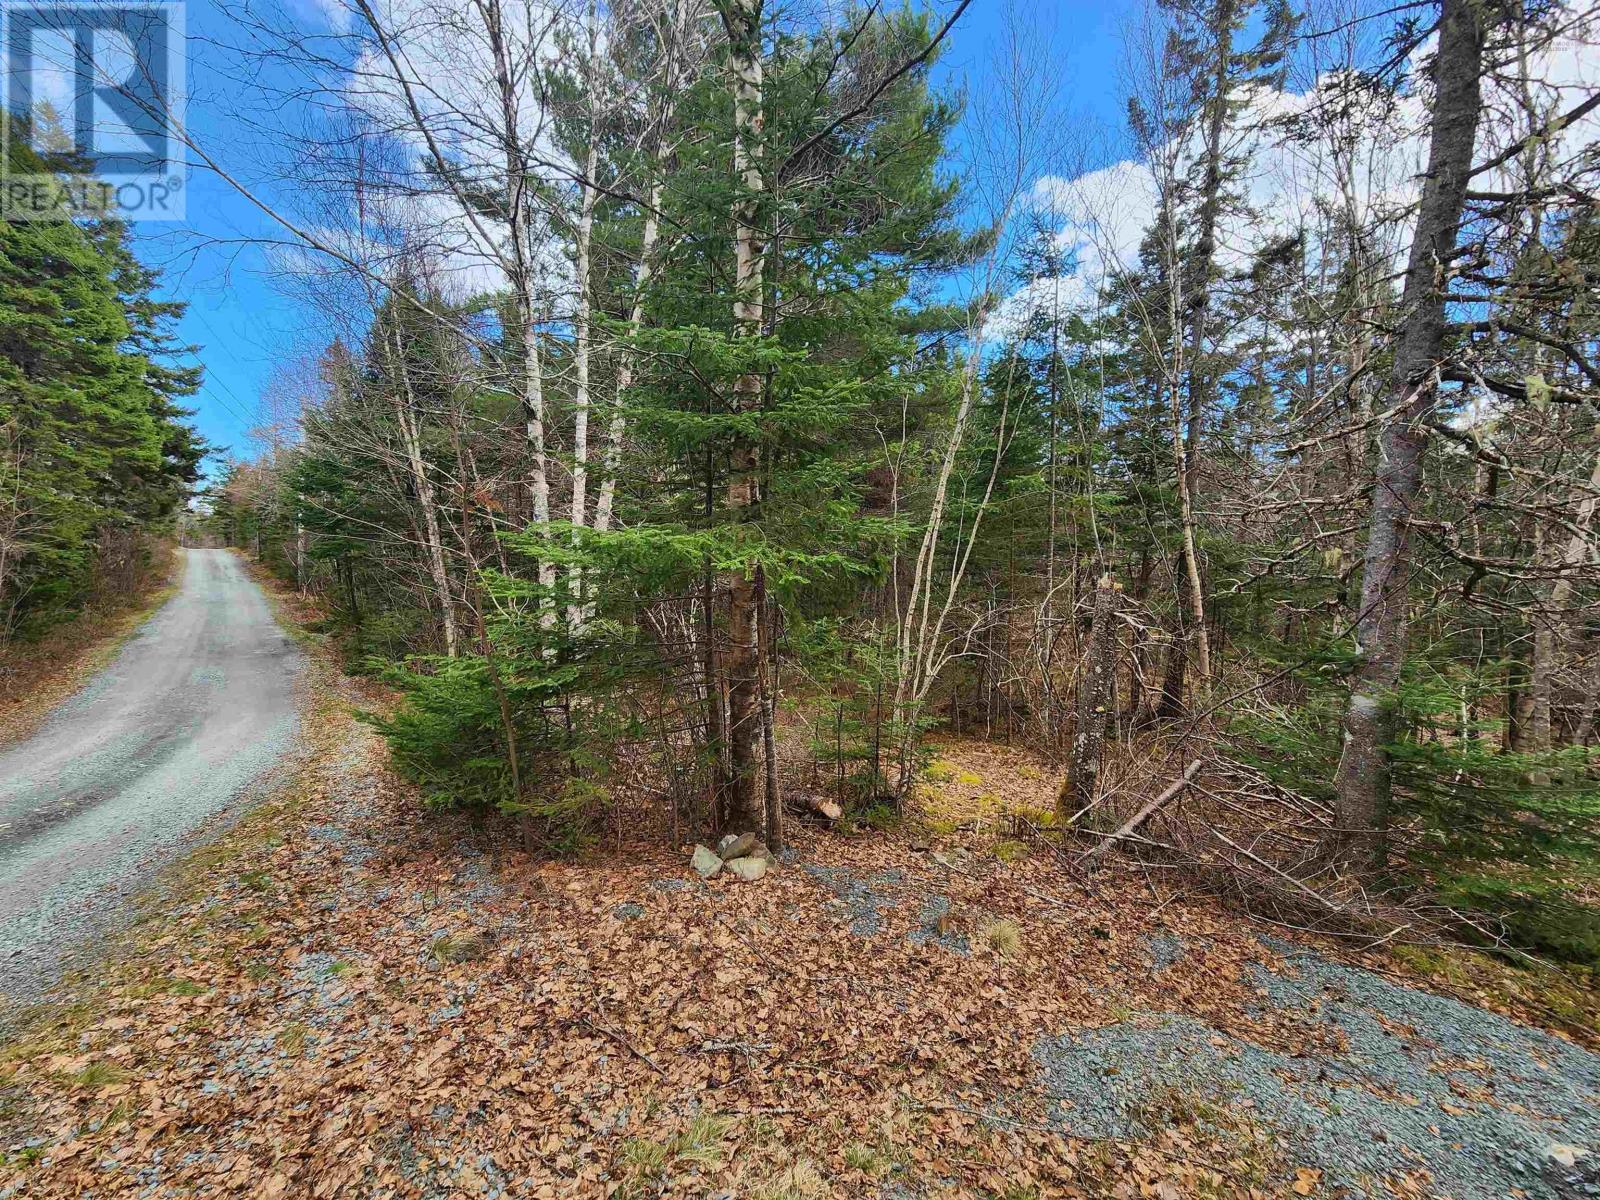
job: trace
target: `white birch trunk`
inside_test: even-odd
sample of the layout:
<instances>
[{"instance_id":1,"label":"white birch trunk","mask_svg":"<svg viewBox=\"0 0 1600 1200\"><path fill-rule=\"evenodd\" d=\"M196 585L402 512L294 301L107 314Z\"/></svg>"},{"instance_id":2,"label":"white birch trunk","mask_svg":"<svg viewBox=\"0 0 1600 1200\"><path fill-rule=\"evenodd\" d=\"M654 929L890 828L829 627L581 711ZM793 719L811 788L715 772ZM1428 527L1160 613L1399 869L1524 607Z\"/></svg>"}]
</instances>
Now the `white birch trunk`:
<instances>
[{"instance_id":1,"label":"white birch trunk","mask_svg":"<svg viewBox=\"0 0 1600 1200\"><path fill-rule=\"evenodd\" d=\"M444 556L436 495L421 452L420 432L416 420L416 405L408 371L405 365L398 330L393 330L389 354L399 389L394 392L394 404L409 467L422 511L429 571L441 609L443 633L448 657L455 658L458 652L458 636L454 608Z\"/></svg>"}]
</instances>

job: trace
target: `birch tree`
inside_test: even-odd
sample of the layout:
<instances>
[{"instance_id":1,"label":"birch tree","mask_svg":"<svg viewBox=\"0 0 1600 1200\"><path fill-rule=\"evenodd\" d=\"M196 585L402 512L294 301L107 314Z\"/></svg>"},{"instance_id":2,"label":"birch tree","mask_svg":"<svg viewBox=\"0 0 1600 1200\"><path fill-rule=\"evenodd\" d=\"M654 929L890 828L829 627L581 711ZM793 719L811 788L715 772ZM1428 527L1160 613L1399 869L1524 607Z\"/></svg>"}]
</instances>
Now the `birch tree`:
<instances>
[{"instance_id":1,"label":"birch tree","mask_svg":"<svg viewBox=\"0 0 1600 1200\"><path fill-rule=\"evenodd\" d=\"M1410 521L1421 497L1422 461L1428 439L1428 420L1438 399L1439 372L1446 336L1446 290L1453 268L1482 109L1482 74L1487 33L1485 9L1473 0L1444 0L1440 7L1439 40L1430 71L1435 93L1430 124L1428 164L1405 273L1388 388L1386 422L1379 439L1378 462L1364 561L1356 635L1362 656L1344 718L1344 740L1336 780L1336 850L1380 870L1386 861L1389 787L1387 745L1394 733L1393 696L1405 657L1410 583Z\"/></svg>"}]
</instances>

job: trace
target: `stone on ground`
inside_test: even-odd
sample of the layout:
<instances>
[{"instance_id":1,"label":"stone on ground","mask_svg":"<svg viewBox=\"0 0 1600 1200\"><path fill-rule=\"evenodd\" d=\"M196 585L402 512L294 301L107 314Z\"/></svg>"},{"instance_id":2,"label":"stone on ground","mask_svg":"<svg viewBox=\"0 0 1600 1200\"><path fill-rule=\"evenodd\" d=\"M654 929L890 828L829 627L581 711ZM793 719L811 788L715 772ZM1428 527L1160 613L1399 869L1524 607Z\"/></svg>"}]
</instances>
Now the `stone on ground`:
<instances>
[{"instance_id":1,"label":"stone on ground","mask_svg":"<svg viewBox=\"0 0 1600 1200\"><path fill-rule=\"evenodd\" d=\"M696 845L690 864L702 879L709 879L717 874L721 870L723 863L721 856L714 851L703 845Z\"/></svg>"},{"instance_id":2,"label":"stone on ground","mask_svg":"<svg viewBox=\"0 0 1600 1200\"><path fill-rule=\"evenodd\" d=\"M752 833L725 836L719 844L719 853L724 862L749 856L757 843L756 835Z\"/></svg>"},{"instance_id":3,"label":"stone on ground","mask_svg":"<svg viewBox=\"0 0 1600 1200\"><path fill-rule=\"evenodd\" d=\"M768 872L769 868L767 859L755 857L741 857L727 861L725 865L730 872L738 878L746 882L754 882L765 876Z\"/></svg>"}]
</instances>

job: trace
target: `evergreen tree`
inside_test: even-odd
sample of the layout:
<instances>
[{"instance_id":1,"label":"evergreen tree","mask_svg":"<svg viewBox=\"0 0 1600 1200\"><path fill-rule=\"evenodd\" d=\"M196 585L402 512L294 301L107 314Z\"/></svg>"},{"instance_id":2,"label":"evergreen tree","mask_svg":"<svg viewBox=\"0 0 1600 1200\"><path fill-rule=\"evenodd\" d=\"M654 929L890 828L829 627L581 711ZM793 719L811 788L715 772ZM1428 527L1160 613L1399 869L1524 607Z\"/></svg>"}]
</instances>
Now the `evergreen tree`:
<instances>
[{"instance_id":1,"label":"evergreen tree","mask_svg":"<svg viewBox=\"0 0 1600 1200\"><path fill-rule=\"evenodd\" d=\"M0 220L0 473L0 637L39 630L76 610L94 583L97 538L167 529L196 479L206 448L190 426L180 400L198 389L198 369L169 364L177 352L168 330L183 306L155 299L156 276L133 256L126 223L107 216L81 220ZM5 140L12 174L45 173L46 167L14 128Z\"/></svg>"}]
</instances>

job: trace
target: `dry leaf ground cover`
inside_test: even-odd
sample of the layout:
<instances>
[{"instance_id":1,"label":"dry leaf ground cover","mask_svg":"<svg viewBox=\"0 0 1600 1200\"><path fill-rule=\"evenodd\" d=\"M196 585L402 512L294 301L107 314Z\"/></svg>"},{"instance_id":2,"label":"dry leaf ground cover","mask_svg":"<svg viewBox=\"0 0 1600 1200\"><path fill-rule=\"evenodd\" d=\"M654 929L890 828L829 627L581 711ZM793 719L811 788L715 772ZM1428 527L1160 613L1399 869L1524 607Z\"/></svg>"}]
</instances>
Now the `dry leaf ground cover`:
<instances>
[{"instance_id":1,"label":"dry leaf ground cover","mask_svg":"<svg viewBox=\"0 0 1600 1200\"><path fill-rule=\"evenodd\" d=\"M685 858L641 837L571 863L530 860L499 825L422 812L409 788L386 772L378 739L349 716L354 684L325 675L312 721L316 755L293 786L195 859L101 975L11 1043L5 1065L3 1196L746 1197L756 1200L1188 1196L1381 1193L1380 1174L1403 1194L1580 1196L1595 1185L1581 1141L1600 1142L1592 1116L1600 1059L1563 1039L1263 937L1236 917L1121 867L1080 886L1050 849L1006 838L1003 791L1023 810L1046 806L1055 782L1043 765L954 742L942 748L929 775L934 832L799 833L796 860L756 885L693 879Z\"/></svg>"}]
</instances>

